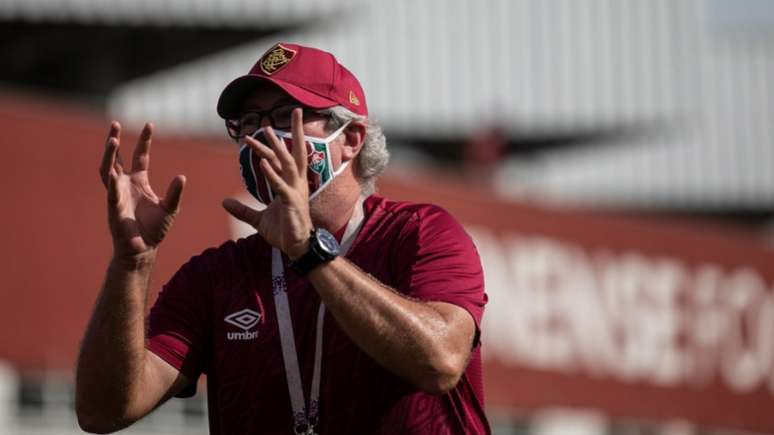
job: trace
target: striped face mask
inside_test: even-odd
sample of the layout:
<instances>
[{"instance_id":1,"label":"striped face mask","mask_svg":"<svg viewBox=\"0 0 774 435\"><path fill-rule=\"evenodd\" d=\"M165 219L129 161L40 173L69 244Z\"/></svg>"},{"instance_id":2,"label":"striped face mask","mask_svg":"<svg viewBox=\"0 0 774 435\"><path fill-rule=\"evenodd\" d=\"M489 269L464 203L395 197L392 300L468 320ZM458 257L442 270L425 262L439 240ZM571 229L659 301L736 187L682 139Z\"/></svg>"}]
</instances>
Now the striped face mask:
<instances>
[{"instance_id":1,"label":"striped face mask","mask_svg":"<svg viewBox=\"0 0 774 435\"><path fill-rule=\"evenodd\" d=\"M332 182L334 178L342 173L347 166L349 162L343 162L334 172L330 154L329 144L338 137L349 124L347 122L326 138L320 138L309 136L304 136L304 140L307 147L308 161L307 179L309 186L310 201ZM245 143L240 148L239 156L241 175L248 192L260 202L268 206L276 195L262 171L259 165L260 157L253 152L249 145ZM283 142L291 153L294 145L291 132L274 129L274 133ZM271 143L265 133L265 128L261 128L251 136L269 147Z\"/></svg>"}]
</instances>

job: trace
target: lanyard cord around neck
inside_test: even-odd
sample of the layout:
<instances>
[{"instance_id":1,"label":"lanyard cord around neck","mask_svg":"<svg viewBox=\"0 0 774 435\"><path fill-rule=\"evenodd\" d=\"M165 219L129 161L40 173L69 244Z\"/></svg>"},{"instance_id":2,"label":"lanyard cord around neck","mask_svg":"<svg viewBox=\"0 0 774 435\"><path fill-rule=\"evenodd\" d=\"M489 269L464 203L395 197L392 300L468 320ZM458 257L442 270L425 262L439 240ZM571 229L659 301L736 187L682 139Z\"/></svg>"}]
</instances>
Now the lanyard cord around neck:
<instances>
[{"instance_id":1,"label":"lanyard cord around neck","mask_svg":"<svg viewBox=\"0 0 774 435\"><path fill-rule=\"evenodd\" d=\"M307 410L302 384L287 293L287 289L282 258L280 250L272 247L272 288L280 333L282 353L293 414L294 433L298 435L313 435L315 426L318 422L320 384L323 337L323 326L325 311L325 306L321 300L317 318L313 379L310 394L309 406ZM341 255L346 255L361 227L364 219L363 203L364 199L361 195L356 204L343 236L340 248Z\"/></svg>"}]
</instances>

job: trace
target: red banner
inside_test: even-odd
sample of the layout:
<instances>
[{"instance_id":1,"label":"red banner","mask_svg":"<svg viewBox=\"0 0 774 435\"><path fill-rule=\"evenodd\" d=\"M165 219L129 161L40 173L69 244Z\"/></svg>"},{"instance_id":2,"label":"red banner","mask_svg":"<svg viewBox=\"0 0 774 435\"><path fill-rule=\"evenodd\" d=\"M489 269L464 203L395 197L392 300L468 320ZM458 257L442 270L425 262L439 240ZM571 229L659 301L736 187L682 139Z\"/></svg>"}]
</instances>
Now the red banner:
<instances>
[{"instance_id":1,"label":"red banner","mask_svg":"<svg viewBox=\"0 0 774 435\"><path fill-rule=\"evenodd\" d=\"M774 253L750 237L715 228L690 226L684 223L543 208L498 200L485 188L451 182L452 177L391 173L381 182L381 190L388 197L438 203L464 222L476 243L484 263L489 298L483 328L487 406L492 409L523 411L556 406L600 409L609 415L645 419L684 418L702 424L774 432ZM79 342L98 291L111 252L105 216L105 194L97 173L108 122L71 107L5 96L0 98L0 125L7 151L5 170L0 172L5 208L0 221L4 246L0 256L5 281L0 308L0 356L23 369L72 370ZM236 148L226 143L164 138L162 125L152 151L152 183L161 194L174 174L186 174L188 182L177 222L161 250L152 288L157 289L191 256L230 237L233 231L219 201L241 191ZM122 148L126 161L136 136L125 130Z\"/></svg>"},{"instance_id":2,"label":"red banner","mask_svg":"<svg viewBox=\"0 0 774 435\"><path fill-rule=\"evenodd\" d=\"M463 185L454 186L413 179L412 184L390 185L389 192L402 197L440 202L463 221L476 242L484 265L489 302L483 324L487 406L518 410L561 406L599 409L612 416L650 419L685 418L700 424L773 432L774 428L774 251L748 236L708 227L697 228L665 220L625 218L504 203Z\"/></svg>"}]
</instances>

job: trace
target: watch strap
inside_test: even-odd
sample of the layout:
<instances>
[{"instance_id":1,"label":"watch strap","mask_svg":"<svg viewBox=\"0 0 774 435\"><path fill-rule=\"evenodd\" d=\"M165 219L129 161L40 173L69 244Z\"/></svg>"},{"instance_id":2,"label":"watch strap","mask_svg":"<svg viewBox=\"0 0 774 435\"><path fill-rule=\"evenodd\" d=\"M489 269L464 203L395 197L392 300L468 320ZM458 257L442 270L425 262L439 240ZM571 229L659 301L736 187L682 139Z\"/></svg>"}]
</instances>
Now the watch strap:
<instances>
[{"instance_id":1,"label":"watch strap","mask_svg":"<svg viewBox=\"0 0 774 435\"><path fill-rule=\"evenodd\" d=\"M326 252L320 248L318 239L316 233L317 230L312 230L309 240L309 249L306 254L296 260L290 262L289 267L295 273L300 276L305 276L314 269L320 265L333 260L337 256Z\"/></svg>"}]
</instances>

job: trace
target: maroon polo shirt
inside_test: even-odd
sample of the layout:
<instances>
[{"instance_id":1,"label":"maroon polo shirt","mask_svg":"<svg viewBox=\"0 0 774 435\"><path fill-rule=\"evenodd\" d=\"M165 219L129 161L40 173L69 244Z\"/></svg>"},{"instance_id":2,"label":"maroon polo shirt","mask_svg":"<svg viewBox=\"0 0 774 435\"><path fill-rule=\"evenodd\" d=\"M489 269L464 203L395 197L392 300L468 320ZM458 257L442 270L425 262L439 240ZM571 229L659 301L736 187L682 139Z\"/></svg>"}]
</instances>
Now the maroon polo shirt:
<instances>
[{"instance_id":1,"label":"maroon polo shirt","mask_svg":"<svg viewBox=\"0 0 774 435\"><path fill-rule=\"evenodd\" d=\"M325 315L318 433L322 435L345 434L484 434L491 433L484 412L479 325L487 299L480 260L473 242L456 220L438 206L391 201L373 194L364 203L365 221L346 258L383 283L414 299L449 302L468 311L476 323L477 337L471 360L458 385L448 394L437 396L426 394L375 362L349 338L329 311ZM256 235L207 250L188 261L164 287L151 311L147 348L183 373L194 385L200 374L206 374L211 434L292 434L293 421L271 284L271 248ZM286 262L284 271L305 398L308 402L314 362L316 321L320 298L312 285L289 270Z\"/></svg>"}]
</instances>

